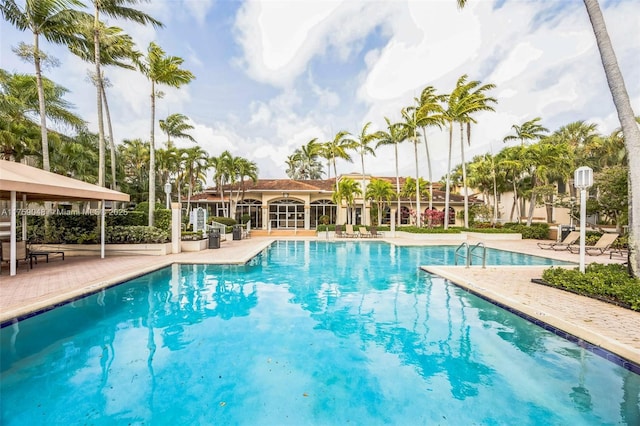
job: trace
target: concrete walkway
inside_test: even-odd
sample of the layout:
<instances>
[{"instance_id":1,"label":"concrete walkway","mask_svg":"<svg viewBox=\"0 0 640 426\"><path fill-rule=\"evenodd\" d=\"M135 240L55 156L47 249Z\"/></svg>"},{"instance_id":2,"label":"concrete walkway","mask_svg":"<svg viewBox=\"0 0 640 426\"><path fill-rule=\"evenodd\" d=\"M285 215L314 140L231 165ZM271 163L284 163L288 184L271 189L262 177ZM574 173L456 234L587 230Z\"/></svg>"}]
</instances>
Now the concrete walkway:
<instances>
[{"instance_id":1,"label":"concrete walkway","mask_svg":"<svg viewBox=\"0 0 640 426\"><path fill-rule=\"evenodd\" d=\"M446 278L459 285L535 318L640 365L640 313L621 308L602 302L531 282L531 278L540 278L545 267L525 267L505 266L482 268L451 267L424 267L429 271ZM273 238L252 238L238 241L225 241L220 249L160 256L116 256L103 259L92 257L68 257L63 261L59 258L52 258L48 264L41 260L30 272L27 267L21 265L16 276L10 277L5 267L0 278L0 321L4 322L129 279L174 263L210 263L215 264L244 263L271 244ZM578 255L567 252L558 252L537 248L536 241L526 240L511 241L484 241L487 247L495 248L575 262L579 260ZM419 241L396 238L386 238L389 243L400 245L451 245L451 241ZM610 260L608 254L595 257L587 256L587 263L594 262L607 263L624 261L619 258ZM316 239L312 238L286 238L279 239ZM316 240L325 241L324 236Z\"/></svg>"}]
</instances>

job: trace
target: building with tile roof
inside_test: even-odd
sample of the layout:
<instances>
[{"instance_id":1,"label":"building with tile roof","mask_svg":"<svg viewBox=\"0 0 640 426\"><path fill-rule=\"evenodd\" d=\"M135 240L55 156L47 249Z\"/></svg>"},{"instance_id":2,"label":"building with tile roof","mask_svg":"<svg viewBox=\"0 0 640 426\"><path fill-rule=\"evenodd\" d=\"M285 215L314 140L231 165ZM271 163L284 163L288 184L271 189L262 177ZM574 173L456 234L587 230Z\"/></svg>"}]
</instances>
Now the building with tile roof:
<instances>
[{"instance_id":1,"label":"building with tile roof","mask_svg":"<svg viewBox=\"0 0 640 426\"><path fill-rule=\"evenodd\" d=\"M201 207L207 210L209 216L230 217L241 223L243 215L249 215L252 229L297 229L314 230L319 225L321 216L328 216L330 224L352 223L356 225L372 225L372 208L375 214L377 208L373 202L357 194L354 203L354 208L350 210L343 200L338 206L333 200L336 184L336 178L321 180L259 179L255 182L246 181L242 184L225 185L221 188L208 188L203 192L192 197L191 202L194 207ZM389 206L385 206L381 222L387 225L391 223L391 212L400 209L400 225L407 225L412 222L411 213L416 207L416 199L402 198L398 201L394 199ZM456 213L464 209L464 196L452 193L450 197L450 224L456 224ZM432 204L434 209L445 211L445 192L439 189L434 189ZM395 189L396 178L365 175L365 187L362 193L366 193L366 187L372 179L386 180L392 183ZM358 183L362 182L362 174L347 174L338 176L338 181L348 178ZM420 202L422 212L428 209L429 199L425 196ZM469 204L483 203L473 196L469 196ZM401 188L407 178L400 178Z\"/></svg>"}]
</instances>

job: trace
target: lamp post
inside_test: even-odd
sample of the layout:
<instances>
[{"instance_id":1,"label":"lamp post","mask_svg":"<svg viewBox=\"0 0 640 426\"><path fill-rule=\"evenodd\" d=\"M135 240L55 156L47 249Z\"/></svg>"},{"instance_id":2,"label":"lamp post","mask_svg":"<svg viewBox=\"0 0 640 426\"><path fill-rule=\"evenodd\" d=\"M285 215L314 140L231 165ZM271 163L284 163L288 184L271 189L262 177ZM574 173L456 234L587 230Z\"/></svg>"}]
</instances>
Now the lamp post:
<instances>
[{"instance_id":1,"label":"lamp post","mask_svg":"<svg viewBox=\"0 0 640 426\"><path fill-rule=\"evenodd\" d=\"M168 181L167 181L164 186L164 191L166 195L166 208L169 209L170 209L170 199L171 187L171 183Z\"/></svg>"},{"instance_id":2,"label":"lamp post","mask_svg":"<svg viewBox=\"0 0 640 426\"><path fill-rule=\"evenodd\" d=\"M586 228L586 199L587 189L593 185L593 170L589 167L583 166L575 170L574 175L574 184L575 188L580 190L580 255L580 272L585 273L585 250Z\"/></svg>"}]
</instances>

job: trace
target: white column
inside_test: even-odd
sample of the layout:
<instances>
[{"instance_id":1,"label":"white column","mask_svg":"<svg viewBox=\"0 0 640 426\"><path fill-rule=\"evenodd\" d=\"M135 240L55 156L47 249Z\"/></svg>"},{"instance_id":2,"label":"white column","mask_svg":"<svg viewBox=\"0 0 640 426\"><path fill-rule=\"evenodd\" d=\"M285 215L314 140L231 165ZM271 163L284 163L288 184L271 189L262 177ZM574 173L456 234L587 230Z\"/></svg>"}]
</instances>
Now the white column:
<instances>
[{"instance_id":1,"label":"white column","mask_svg":"<svg viewBox=\"0 0 640 426\"><path fill-rule=\"evenodd\" d=\"M172 214L171 231L172 253L181 253L181 203L171 203L171 210Z\"/></svg>"},{"instance_id":2,"label":"white column","mask_svg":"<svg viewBox=\"0 0 640 426\"><path fill-rule=\"evenodd\" d=\"M101 254L101 258L104 259L105 257L105 200L101 200Z\"/></svg>"},{"instance_id":3,"label":"white column","mask_svg":"<svg viewBox=\"0 0 640 426\"><path fill-rule=\"evenodd\" d=\"M16 195L16 191L11 191L10 196L10 261L10 275L12 276L16 275L16 227L16 216L17 210Z\"/></svg>"}]
</instances>

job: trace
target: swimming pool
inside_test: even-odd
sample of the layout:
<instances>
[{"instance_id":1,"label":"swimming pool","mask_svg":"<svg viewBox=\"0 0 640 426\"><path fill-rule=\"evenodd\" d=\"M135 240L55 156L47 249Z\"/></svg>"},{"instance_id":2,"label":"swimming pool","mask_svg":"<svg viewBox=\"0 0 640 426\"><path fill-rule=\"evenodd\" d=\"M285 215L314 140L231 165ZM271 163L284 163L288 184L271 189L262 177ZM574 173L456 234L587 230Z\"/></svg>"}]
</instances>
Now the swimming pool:
<instances>
[{"instance_id":1,"label":"swimming pool","mask_svg":"<svg viewBox=\"0 0 640 426\"><path fill-rule=\"evenodd\" d=\"M174 265L1 329L1 366L2 424L298 424L454 424L581 424L639 424L640 377L416 267L437 254L424 247L397 247L381 242L277 242L247 264L239 266Z\"/></svg>"}]
</instances>

